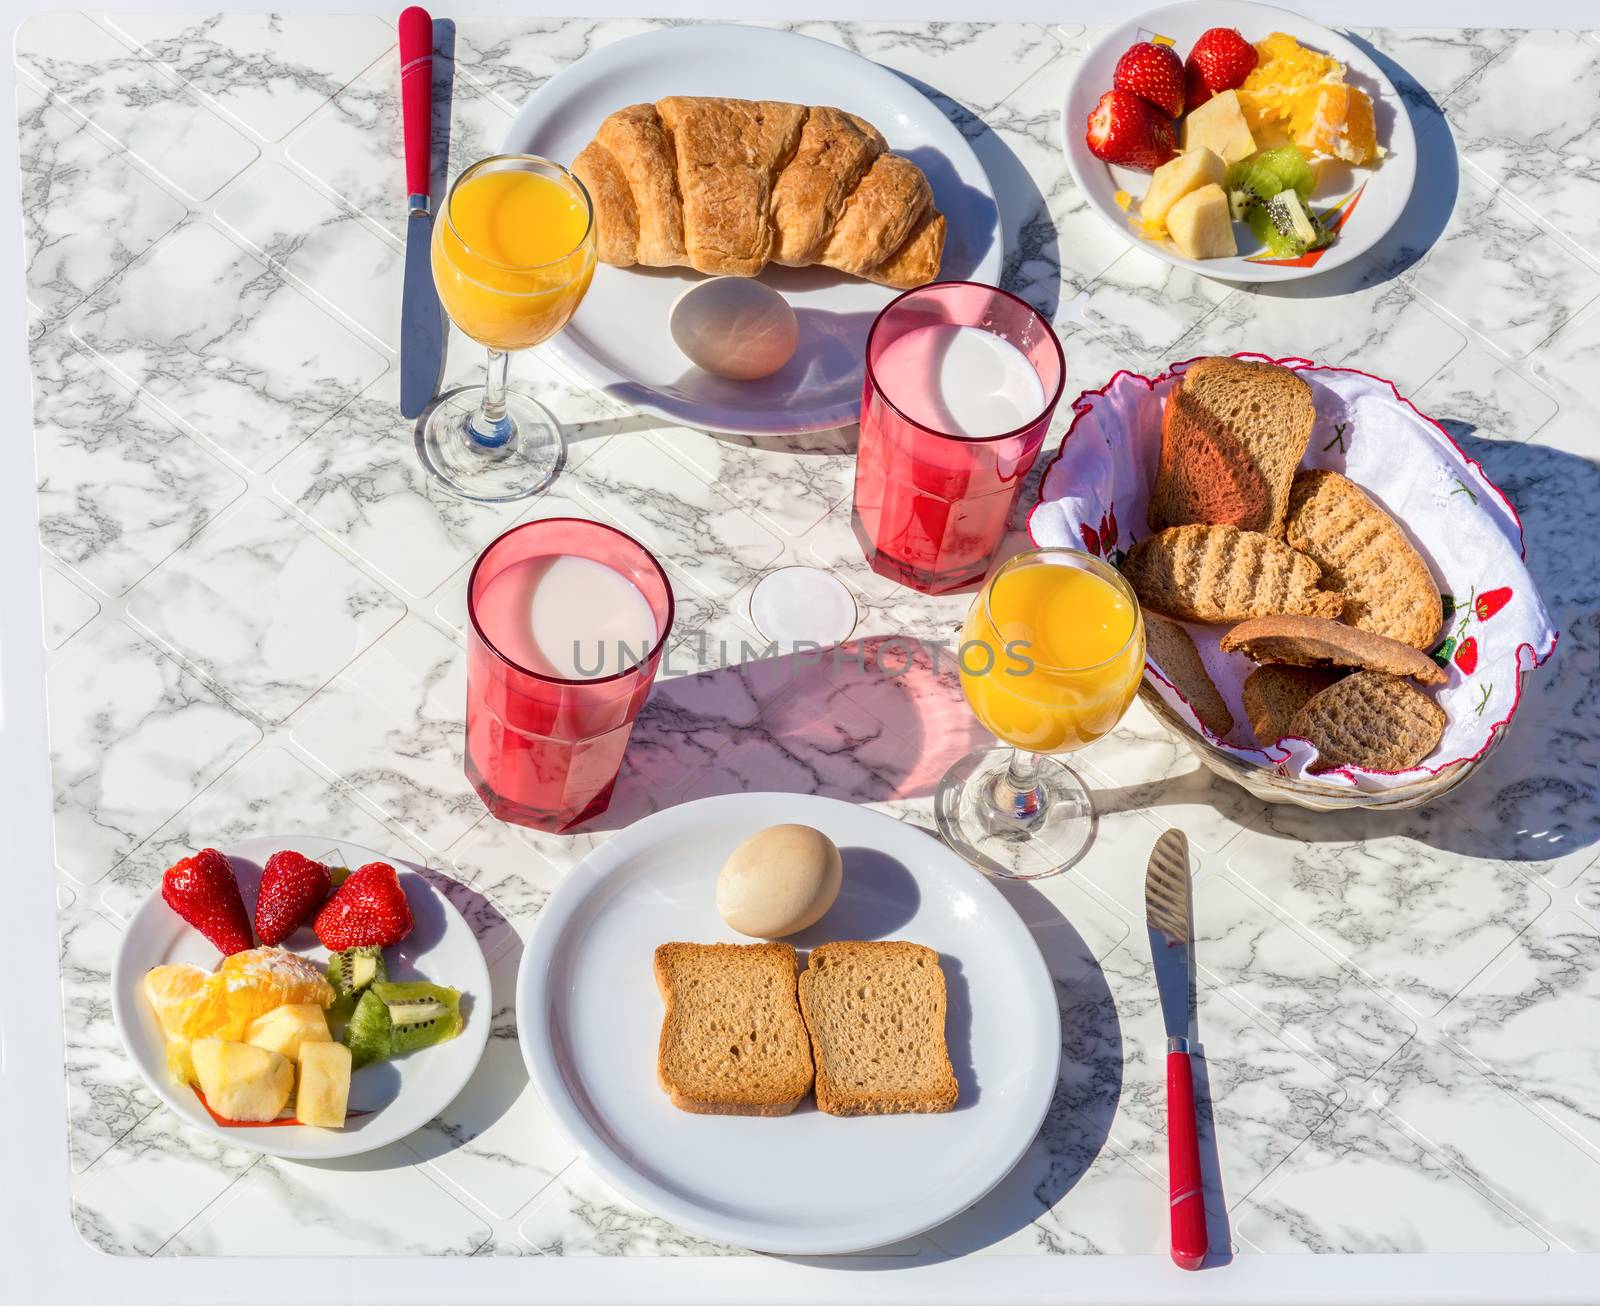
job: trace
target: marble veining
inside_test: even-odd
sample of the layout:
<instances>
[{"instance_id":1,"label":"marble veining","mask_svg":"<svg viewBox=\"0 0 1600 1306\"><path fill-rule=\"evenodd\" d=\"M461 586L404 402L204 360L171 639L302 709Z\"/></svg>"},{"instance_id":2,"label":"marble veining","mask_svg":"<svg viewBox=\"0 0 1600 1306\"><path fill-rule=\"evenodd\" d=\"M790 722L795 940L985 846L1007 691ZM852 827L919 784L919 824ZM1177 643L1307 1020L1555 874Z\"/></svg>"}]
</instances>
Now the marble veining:
<instances>
[{"instance_id":1,"label":"marble veining","mask_svg":"<svg viewBox=\"0 0 1600 1306\"><path fill-rule=\"evenodd\" d=\"M931 795L949 762L985 742L948 662L971 596L914 596L865 567L850 529L854 429L794 439L708 436L621 409L535 350L512 369L564 425L569 465L553 491L532 505L469 506L432 489L395 404L404 192L394 29L374 16L53 14L24 24L15 51L46 634L73 1220L88 1242L110 1255L734 1256L612 1194L562 1134L523 1071L511 994L524 942L561 876L630 821L695 796L765 788L834 795L931 829ZM1600 970L1600 584L1586 540L1600 507L1592 375L1600 359L1598 38L1562 33L1443 29L1355 32L1394 78L1419 136L1419 199L1371 255L1297 288L1236 289L1166 267L1093 214L1062 163L1060 107L1068 75L1102 28L795 20L777 24L877 59L929 95L972 145L995 187L1005 283L1053 321L1068 357L1067 395L1207 350L1291 352L1392 377L1505 490L1523 518L1529 563L1563 634L1559 656L1525 681L1517 723L1469 784L1425 810L1331 817L1263 804L1205 771L1140 706L1078 762L1100 805L1098 841L1069 876L1001 889L1037 939L1058 994L1062 1063L1046 1124L1016 1169L986 1200L922 1238L837 1264L840 1272L973 1256L1164 1254L1167 1241L1162 1033L1143 922L1142 867L1163 827L1186 829L1194 852L1203 1157L1213 1242L1237 1252L1600 1251L1592 1202L1600 1150L1593 1009ZM370 847L415 865L467 916L490 963L488 1052L465 1091L412 1137L349 1163L299 1166L198 1137L158 1105L122 1053L106 990L123 928L173 860L196 846L295 830ZM523 830L487 818L460 769L466 575L477 552L509 524L557 515L589 516L631 532L660 556L677 596L675 629L606 814L570 836ZM573 60L658 20L471 17L435 25L435 188L499 143L525 97ZM853 592L859 625L837 660L759 636L748 607L755 581L791 564L830 568ZM452 331L446 384L477 380L482 350ZM1005 548L1023 547L1034 470ZM1045 456L1071 421L1060 409Z\"/></svg>"}]
</instances>

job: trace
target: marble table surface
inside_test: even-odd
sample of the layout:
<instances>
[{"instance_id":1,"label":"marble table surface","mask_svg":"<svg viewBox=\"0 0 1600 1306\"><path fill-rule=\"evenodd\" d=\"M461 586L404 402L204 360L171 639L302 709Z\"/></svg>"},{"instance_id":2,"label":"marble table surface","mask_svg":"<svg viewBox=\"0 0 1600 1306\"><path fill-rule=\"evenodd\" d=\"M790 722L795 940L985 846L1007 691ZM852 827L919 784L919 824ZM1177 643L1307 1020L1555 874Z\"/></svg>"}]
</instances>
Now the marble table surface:
<instances>
[{"instance_id":1,"label":"marble table surface","mask_svg":"<svg viewBox=\"0 0 1600 1306\"><path fill-rule=\"evenodd\" d=\"M656 807L741 788L829 793L927 825L931 784L978 736L956 688L935 672L767 675L718 663L718 641L756 640L747 608L752 583L779 565L828 566L853 587L860 641L951 637L967 600L920 598L865 569L848 528L854 431L789 441L716 438L620 410L532 356L515 373L554 397L573 455L554 490L531 506L470 507L425 482L395 400L402 208L393 28L376 17L166 16L56 12L26 22L16 43L48 691L73 1217L85 1240L112 1256L387 1255L642 1257L742 1255L688 1235L620 1199L580 1159L527 1085L510 1000L523 940L553 883L612 830ZM1421 146L1416 199L1400 225L1368 258L1283 291L1235 289L1161 264L1103 227L1065 173L1057 107L1091 28L1033 25L796 23L796 29L852 48L922 85L968 136L996 186L1007 245L1004 282L1053 317L1069 358L1069 393L1200 353L1257 348L1383 373L1447 428L1522 511L1529 563L1562 633L1558 657L1531 677L1512 735L1469 784L1420 812L1327 816L1262 804L1202 769L1141 707L1084 758L1104 813L1096 846L1075 872L1009 895L1036 933L1059 990L1063 1057L1059 1089L1040 1138L1001 1189L943 1228L841 1268L926 1265L964 1256L1164 1254L1166 1234L1160 1023L1140 919L1141 866L1156 833L1179 824L1195 846L1204 1078L1214 1105L1203 1128L1214 1242L1246 1258L1310 1252L1600 1252L1600 575L1592 526L1600 507L1600 36L1593 32L1357 31L1403 90ZM430 866L479 931L495 985L489 1051L467 1090L425 1129L376 1153L333 1166L286 1163L190 1133L145 1089L118 1044L106 985L124 923L174 857L196 845L291 829L348 838ZM488 819L461 774L464 571L484 543L516 520L565 512L618 524L663 557L680 603L672 665L642 715L610 813L574 837L540 835ZM651 24L626 20L462 19L456 32L447 171L492 150L527 93L576 56ZM455 340L449 375L471 376L479 356Z\"/></svg>"}]
</instances>

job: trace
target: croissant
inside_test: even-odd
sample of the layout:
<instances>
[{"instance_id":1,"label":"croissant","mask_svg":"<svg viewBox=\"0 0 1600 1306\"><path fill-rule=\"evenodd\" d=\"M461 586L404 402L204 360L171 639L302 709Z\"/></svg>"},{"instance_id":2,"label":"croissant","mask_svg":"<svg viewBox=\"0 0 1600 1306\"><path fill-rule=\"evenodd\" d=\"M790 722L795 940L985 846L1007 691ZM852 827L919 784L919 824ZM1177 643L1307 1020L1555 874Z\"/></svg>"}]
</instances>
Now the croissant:
<instances>
[{"instance_id":1,"label":"croissant","mask_svg":"<svg viewBox=\"0 0 1600 1306\"><path fill-rule=\"evenodd\" d=\"M925 175L912 161L888 151L884 138L869 122L836 108L723 98L675 96L618 110L609 116L572 165L594 202L598 258L611 266L687 266L712 275L756 276L771 263L792 266L822 265L902 290L924 284L938 276L946 228Z\"/></svg>"}]
</instances>

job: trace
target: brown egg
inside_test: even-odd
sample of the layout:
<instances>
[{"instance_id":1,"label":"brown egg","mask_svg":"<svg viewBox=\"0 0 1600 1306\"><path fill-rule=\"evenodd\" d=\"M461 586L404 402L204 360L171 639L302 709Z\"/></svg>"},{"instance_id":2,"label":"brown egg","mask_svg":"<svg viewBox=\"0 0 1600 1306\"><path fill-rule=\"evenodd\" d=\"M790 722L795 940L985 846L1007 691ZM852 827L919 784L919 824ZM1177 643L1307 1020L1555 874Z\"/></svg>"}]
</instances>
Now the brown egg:
<instances>
[{"instance_id":1,"label":"brown egg","mask_svg":"<svg viewBox=\"0 0 1600 1306\"><path fill-rule=\"evenodd\" d=\"M731 929L753 937L777 938L803 930L821 918L834 903L842 882L842 860L836 845L822 832L800 824L783 824L764 829L743 842L730 854L719 875L716 891L717 908Z\"/></svg>"}]
</instances>

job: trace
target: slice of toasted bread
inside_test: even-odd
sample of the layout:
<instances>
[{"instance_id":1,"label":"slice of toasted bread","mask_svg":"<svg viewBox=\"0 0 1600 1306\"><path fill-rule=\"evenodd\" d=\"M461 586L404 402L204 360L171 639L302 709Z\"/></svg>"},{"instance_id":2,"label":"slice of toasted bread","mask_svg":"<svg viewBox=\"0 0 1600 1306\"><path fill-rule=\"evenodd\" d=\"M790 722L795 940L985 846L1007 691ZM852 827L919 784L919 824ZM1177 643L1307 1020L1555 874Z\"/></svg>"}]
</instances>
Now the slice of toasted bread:
<instances>
[{"instance_id":1,"label":"slice of toasted bread","mask_svg":"<svg viewBox=\"0 0 1600 1306\"><path fill-rule=\"evenodd\" d=\"M1167 395L1163 411L1161 452L1147 518L1152 530L1191 523L1231 525L1281 537L1292 475L1304 454L1316 416L1310 386L1294 372L1270 363L1213 357L1196 360Z\"/></svg>"},{"instance_id":2,"label":"slice of toasted bread","mask_svg":"<svg viewBox=\"0 0 1600 1306\"><path fill-rule=\"evenodd\" d=\"M1286 526L1288 543L1320 564L1326 586L1344 598L1343 620L1352 625L1424 650L1433 646L1443 617L1440 593L1426 562L1395 520L1373 502L1358 485L1335 471L1313 470L1298 473L1292 482Z\"/></svg>"},{"instance_id":3,"label":"slice of toasted bread","mask_svg":"<svg viewBox=\"0 0 1600 1306\"><path fill-rule=\"evenodd\" d=\"M764 943L752 945L667 943L654 950L654 974L665 1005L657 1062L659 1083L680 1109L694 1113L772 1116L789 1114L807 1094L814 1082L810 1044L798 1005L795 949L783 943Z\"/></svg>"},{"instance_id":4,"label":"slice of toasted bread","mask_svg":"<svg viewBox=\"0 0 1600 1306\"><path fill-rule=\"evenodd\" d=\"M1317 746L1319 757L1310 769L1314 774L1345 766L1384 771L1401 771L1415 766L1436 749L1446 726L1445 710L1405 680L1383 672L1360 671L1336 682L1307 701L1292 719L1288 733L1305 738Z\"/></svg>"},{"instance_id":5,"label":"slice of toasted bread","mask_svg":"<svg viewBox=\"0 0 1600 1306\"><path fill-rule=\"evenodd\" d=\"M1276 663L1312 667L1341 667L1381 671L1414 679L1423 684L1442 684L1446 678L1444 670L1422 651L1392 639L1335 622L1306 616L1270 616L1244 621L1224 634L1219 643L1224 652L1239 651L1259 663Z\"/></svg>"},{"instance_id":6,"label":"slice of toasted bread","mask_svg":"<svg viewBox=\"0 0 1600 1306\"><path fill-rule=\"evenodd\" d=\"M1308 700L1343 676L1344 672L1328 668L1305 667L1277 664L1258 666L1246 679L1242 688L1242 701L1255 738L1261 744L1271 744L1289 733L1289 725L1295 715Z\"/></svg>"},{"instance_id":7,"label":"slice of toasted bread","mask_svg":"<svg viewBox=\"0 0 1600 1306\"><path fill-rule=\"evenodd\" d=\"M1338 617L1343 601L1333 593L1319 588L1320 570L1312 560L1268 536L1227 525L1185 525L1164 530L1135 544L1122 564L1122 571L1144 605L1171 618L1202 622L1233 622L1270 614L1290 613L1326 617Z\"/></svg>"},{"instance_id":8,"label":"slice of toasted bread","mask_svg":"<svg viewBox=\"0 0 1600 1306\"><path fill-rule=\"evenodd\" d=\"M1187 701L1204 727L1220 739L1231 731L1234 721L1226 702L1207 671L1191 636L1183 626L1152 611L1145 611L1147 658Z\"/></svg>"},{"instance_id":9,"label":"slice of toasted bread","mask_svg":"<svg viewBox=\"0 0 1600 1306\"><path fill-rule=\"evenodd\" d=\"M947 1006L946 983L937 952L909 942L848 942L825 943L813 950L799 982L800 1002L816 1063L816 1103L821 1111L839 1116L948 1111L955 1106L959 1091L947 1051L945 1028Z\"/></svg>"}]
</instances>

